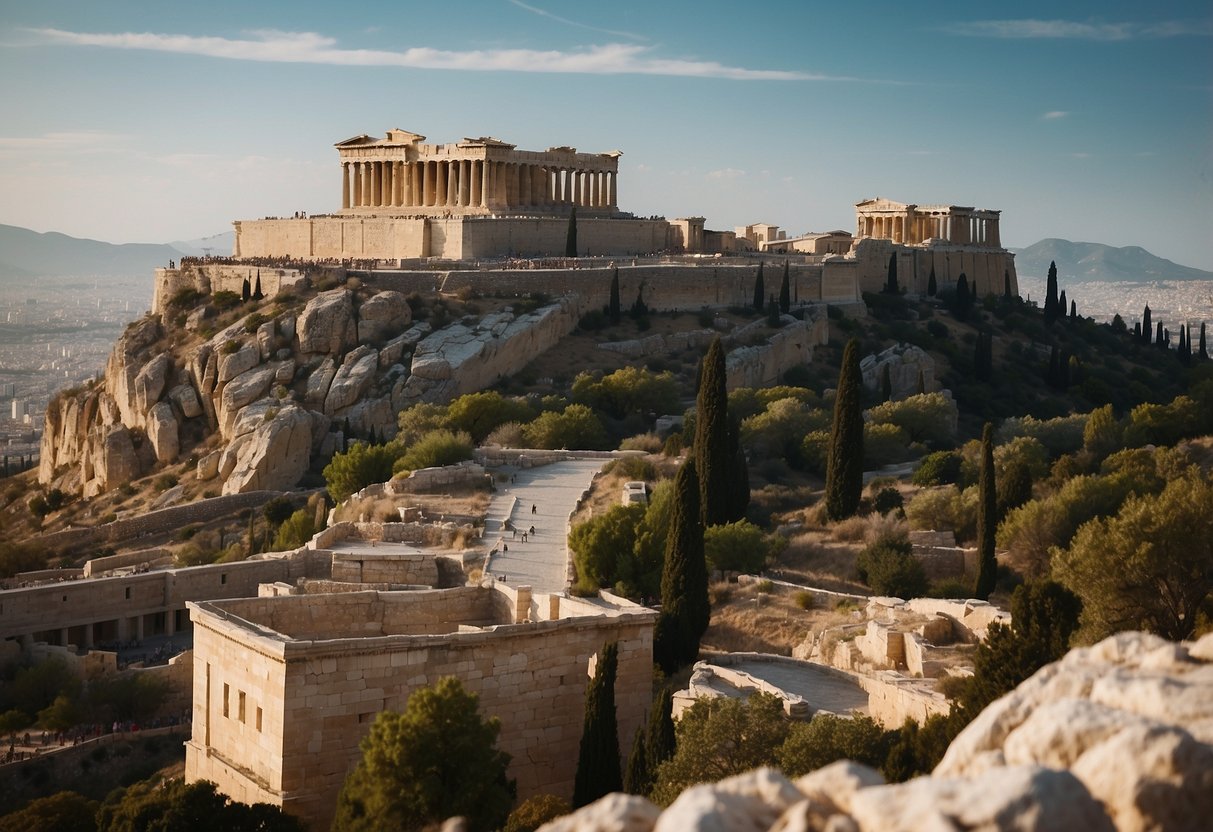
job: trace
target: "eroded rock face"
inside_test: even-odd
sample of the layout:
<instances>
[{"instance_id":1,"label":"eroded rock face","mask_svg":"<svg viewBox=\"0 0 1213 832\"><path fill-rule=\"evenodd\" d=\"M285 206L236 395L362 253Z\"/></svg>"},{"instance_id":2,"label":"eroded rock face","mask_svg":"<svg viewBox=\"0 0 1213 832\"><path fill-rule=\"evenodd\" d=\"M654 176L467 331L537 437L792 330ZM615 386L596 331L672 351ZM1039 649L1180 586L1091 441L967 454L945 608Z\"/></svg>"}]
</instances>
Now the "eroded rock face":
<instances>
[{"instance_id":1,"label":"eroded rock face","mask_svg":"<svg viewBox=\"0 0 1213 832\"><path fill-rule=\"evenodd\" d=\"M326 353L339 355L354 346L357 340L357 332L351 295L346 289L334 289L317 295L307 303L296 324L300 350L305 353Z\"/></svg>"},{"instance_id":2,"label":"eroded rock face","mask_svg":"<svg viewBox=\"0 0 1213 832\"><path fill-rule=\"evenodd\" d=\"M356 402L374 380L378 364L378 352L374 347L362 346L347 354L345 360L335 373L324 401L324 411L328 416Z\"/></svg>"},{"instance_id":3,"label":"eroded rock face","mask_svg":"<svg viewBox=\"0 0 1213 832\"><path fill-rule=\"evenodd\" d=\"M231 461L232 468L222 488L225 495L257 490L284 490L292 488L307 468L312 448L312 417L299 406L289 405L276 410L274 403L264 402L259 422L255 417L249 422L257 424L256 428L240 437L228 449L237 448Z\"/></svg>"},{"instance_id":4,"label":"eroded rock face","mask_svg":"<svg viewBox=\"0 0 1213 832\"><path fill-rule=\"evenodd\" d=\"M358 341L363 344L383 341L409 328L412 320L412 313L404 295L396 291L389 290L379 292L370 298L359 307L357 329Z\"/></svg>"},{"instance_id":5,"label":"eroded rock face","mask_svg":"<svg viewBox=\"0 0 1213 832\"><path fill-rule=\"evenodd\" d=\"M179 426L171 405L167 402L159 402L152 407L148 414L147 421L147 433L158 463L169 463L175 461L179 452Z\"/></svg>"},{"instance_id":6,"label":"eroded rock face","mask_svg":"<svg viewBox=\"0 0 1213 832\"><path fill-rule=\"evenodd\" d=\"M988 707L956 739L932 775L885 786L879 774L853 762L838 762L791 782L767 769L688 789L656 820L649 821L656 808L615 794L540 828L551 832L586 829L729 830L896 832L900 830L1057 830L1061 832L1127 830L1203 830L1213 816L1213 633L1194 643L1175 644L1144 633L1121 633L1089 648L1076 649Z\"/></svg>"}]
</instances>

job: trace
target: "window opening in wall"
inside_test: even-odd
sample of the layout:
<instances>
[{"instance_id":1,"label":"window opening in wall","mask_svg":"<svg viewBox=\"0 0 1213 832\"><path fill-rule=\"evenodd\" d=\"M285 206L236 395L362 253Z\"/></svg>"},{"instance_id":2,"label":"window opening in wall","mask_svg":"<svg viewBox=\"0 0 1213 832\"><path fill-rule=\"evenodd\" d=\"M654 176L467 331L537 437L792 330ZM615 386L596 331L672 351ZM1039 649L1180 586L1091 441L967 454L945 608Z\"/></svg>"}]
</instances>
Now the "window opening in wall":
<instances>
[{"instance_id":1,"label":"window opening in wall","mask_svg":"<svg viewBox=\"0 0 1213 832\"><path fill-rule=\"evenodd\" d=\"M67 595L63 595L62 597L62 601L66 603L68 599Z\"/></svg>"},{"instance_id":2,"label":"window opening in wall","mask_svg":"<svg viewBox=\"0 0 1213 832\"><path fill-rule=\"evenodd\" d=\"M257 731L260 732L262 729L262 722L263 712L261 707L256 707L256 717L255 726Z\"/></svg>"},{"instance_id":3,"label":"window opening in wall","mask_svg":"<svg viewBox=\"0 0 1213 832\"><path fill-rule=\"evenodd\" d=\"M226 584L226 581L227 577L226 573L221 573L220 577L220 581L221 585Z\"/></svg>"},{"instance_id":4,"label":"window opening in wall","mask_svg":"<svg viewBox=\"0 0 1213 832\"><path fill-rule=\"evenodd\" d=\"M245 723L246 719L246 695L244 691L238 691L238 719L241 723Z\"/></svg>"},{"instance_id":5,"label":"window opening in wall","mask_svg":"<svg viewBox=\"0 0 1213 832\"><path fill-rule=\"evenodd\" d=\"M229 717L229 684L224 682L223 689L223 717Z\"/></svg>"},{"instance_id":6,"label":"window opening in wall","mask_svg":"<svg viewBox=\"0 0 1213 832\"><path fill-rule=\"evenodd\" d=\"M129 600L131 597L131 588L126 586L125 591L125 599Z\"/></svg>"}]
</instances>

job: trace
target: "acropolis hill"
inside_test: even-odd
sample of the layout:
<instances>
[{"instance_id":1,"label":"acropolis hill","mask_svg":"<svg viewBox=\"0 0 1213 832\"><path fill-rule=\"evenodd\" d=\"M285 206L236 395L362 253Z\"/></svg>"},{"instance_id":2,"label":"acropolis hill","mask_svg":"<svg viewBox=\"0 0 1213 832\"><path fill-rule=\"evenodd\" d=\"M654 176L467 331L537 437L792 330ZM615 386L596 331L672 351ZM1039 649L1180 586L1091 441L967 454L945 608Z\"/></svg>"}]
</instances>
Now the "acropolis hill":
<instances>
[{"instance_id":1,"label":"acropolis hill","mask_svg":"<svg viewBox=\"0 0 1213 832\"><path fill-rule=\"evenodd\" d=\"M856 205L856 234L837 231L789 237L775 226L756 224L730 231L708 231L703 218L638 219L617 208L618 152L582 153L566 146L526 152L498 139L481 138L434 146L415 133L392 129L383 140L362 135L339 143L341 208L332 215L237 221L234 257L187 261L156 271L152 315L134 324L116 345L101 385L50 404L43 440L39 482L90 496L200 451L199 477L221 481L223 493L293 486L312 462L333 452L335 427L349 425L357 436L394 436L396 413L414 402L440 402L506 378L574 329L585 312L605 306L612 275L617 273L623 298L641 298L655 311L745 306L751 299L757 261L764 256L786 262L795 306L808 311L761 356L749 355L732 376L733 385L771 383L828 338L823 305L857 304L862 292L883 288L892 258L904 290L925 294L931 274L943 290L964 274L977 295L1018 291L1012 255L1000 246L999 213L958 206L919 206L875 198ZM552 297L552 304L522 316L504 310L475 328L459 321L437 330L413 321L405 296L434 293ZM190 307L221 292L241 294L247 284L272 299L289 290L271 314L246 333L244 319L215 330L212 306ZM339 286L351 274L362 282L358 293L339 287L317 294L308 286ZM562 257L574 223L578 259Z\"/></svg>"}]
</instances>

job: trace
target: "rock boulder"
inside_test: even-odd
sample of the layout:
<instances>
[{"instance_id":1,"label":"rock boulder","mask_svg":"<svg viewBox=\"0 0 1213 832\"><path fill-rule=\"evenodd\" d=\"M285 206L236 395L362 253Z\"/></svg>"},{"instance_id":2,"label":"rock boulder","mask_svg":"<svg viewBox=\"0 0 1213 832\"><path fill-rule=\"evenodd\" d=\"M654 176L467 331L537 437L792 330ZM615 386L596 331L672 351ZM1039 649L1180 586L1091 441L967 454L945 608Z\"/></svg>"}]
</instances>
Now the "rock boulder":
<instances>
[{"instance_id":1,"label":"rock boulder","mask_svg":"<svg viewBox=\"0 0 1213 832\"><path fill-rule=\"evenodd\" d=\"M341 354L354 346L357 340L357 332L351 295L346 289L334 289L317 295L308 302L297 321L297 332L300 350L305 353Z\"/></svg>"}]
</instances>

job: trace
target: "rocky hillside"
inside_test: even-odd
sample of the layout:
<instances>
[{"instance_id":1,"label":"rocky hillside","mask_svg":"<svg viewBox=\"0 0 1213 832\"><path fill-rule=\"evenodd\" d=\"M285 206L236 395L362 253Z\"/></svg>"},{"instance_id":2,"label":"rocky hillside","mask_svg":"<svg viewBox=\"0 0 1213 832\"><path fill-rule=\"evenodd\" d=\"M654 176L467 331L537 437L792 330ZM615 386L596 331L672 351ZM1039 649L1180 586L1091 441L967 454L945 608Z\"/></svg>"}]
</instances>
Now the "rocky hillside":
<instances>
[{"instance_id":1,"label":"rocky hillside","mask_svg":"<svg viewBox=\"0 0 1213 832\"><path fill-rule=\"evenodd\" d=\"M485 315L458 320L433 332L429 322L416 323L402 293L342 287L316 293L285 292L266 302L242 305L238 311L218 311L209 295L182 309L180 303L162 317L150 315L131 325L116 344L99 384L59 396L48 408L38 481L87 498L190 455L196 456L198 479L219 479L224 494L295 486L315 454L328 455L343 443L344 434L389 438L396 432L395 413L419 401L442 401L483 387L516 370L569 332L580 318L574 300L562 300L521 315L502 305Z\"/></svg>"},{"instance_id":2,"label":"rocky hillside","mask_svg":"<svg viewBox=\"0 0 1213 832\"><path fill-rule=\"evenodd\" d=\"M1213 635L1194 643L1172 643L1144 633L1120 633L1092 647L1073 650L1060 661L1046 667L981 713L952 743L944 759L930 776L886 786L878 772L856 763L838 762L791 782L775 770L763 769L686 790L664 812L644 798L614 794L540 828L544 832L620 829L665 832L693 829L884 832L920 830L1206 830L1213 813Z\"/></svg>"}]
</instances>

